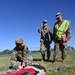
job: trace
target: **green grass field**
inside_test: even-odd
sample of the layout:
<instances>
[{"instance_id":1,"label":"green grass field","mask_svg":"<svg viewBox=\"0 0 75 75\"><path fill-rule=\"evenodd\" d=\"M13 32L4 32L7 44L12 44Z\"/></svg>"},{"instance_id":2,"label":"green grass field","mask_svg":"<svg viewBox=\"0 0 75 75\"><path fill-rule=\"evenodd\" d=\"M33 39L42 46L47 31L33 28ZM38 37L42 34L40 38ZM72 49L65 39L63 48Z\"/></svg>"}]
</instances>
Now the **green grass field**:
<instances>
[{"instance_id":1,"label":"green grass field","mask_svg":"<svg viewBox=\"0 0 75 75\"><path fill-rule=\"evenodd\" d=\"M61 58L60 53L59 51L59 60L58 58L59 61L55 63L50 62L52 61L46 62L42 62L40 61L41 57L41 54L37 52L36 53L32 53L33 57L34 57L34 61L32 62L38 62L39 63L46 68L47 72L47 74L45 75L75 75L75 50L71 51L67 51L67 56L64 62L61 62L61 60L60 56ZM0 71L2 71L7 70L10 65L10 56L6 56L4 57L0 57ZM53 53L52 51L50 60L53 60ZM61 66L61 70L58 70L58 68L60 68Z\"/></svg>"}]
</instances>

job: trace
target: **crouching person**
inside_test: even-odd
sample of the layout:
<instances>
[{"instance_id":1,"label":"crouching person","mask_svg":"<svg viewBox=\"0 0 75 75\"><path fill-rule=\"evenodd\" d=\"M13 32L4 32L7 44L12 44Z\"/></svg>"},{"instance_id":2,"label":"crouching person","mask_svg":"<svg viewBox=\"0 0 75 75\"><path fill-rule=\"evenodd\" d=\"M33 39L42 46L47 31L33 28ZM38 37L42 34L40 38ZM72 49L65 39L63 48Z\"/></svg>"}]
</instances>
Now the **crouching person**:
<instances>
[{"instance_id":1,"label":"crouching person","mask_svg":"<svg viewBox=\"0 0 75 75\"><path fill-rule=\"evenodd\" d=\"M15 40L15 44L16 44L15 48L14 48L12 53L11 54L11 67L12 65L14 69L17 69L18 67L18 65L22 65L23 64L27 65L28 59L28 46L27 48L25 41L21 38L19 38Z\"/></svg>"}]
</instances>

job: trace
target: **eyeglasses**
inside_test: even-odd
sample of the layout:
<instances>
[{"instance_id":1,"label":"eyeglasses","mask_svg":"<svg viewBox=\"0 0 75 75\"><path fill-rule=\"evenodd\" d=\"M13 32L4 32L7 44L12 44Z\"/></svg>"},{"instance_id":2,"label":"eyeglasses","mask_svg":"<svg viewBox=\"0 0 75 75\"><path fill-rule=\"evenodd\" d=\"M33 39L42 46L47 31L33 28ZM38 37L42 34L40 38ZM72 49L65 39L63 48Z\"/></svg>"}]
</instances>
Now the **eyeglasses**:
<instances>
[{"instance_id":1,"label":"eyeglasses","mask_svg":"<svg viewBox=\"0 0 75 75\"><path fill-rule=\"evenodd\" d=\"M48 22L43 22L44 24Z\"/></svg>"}]
</instances>

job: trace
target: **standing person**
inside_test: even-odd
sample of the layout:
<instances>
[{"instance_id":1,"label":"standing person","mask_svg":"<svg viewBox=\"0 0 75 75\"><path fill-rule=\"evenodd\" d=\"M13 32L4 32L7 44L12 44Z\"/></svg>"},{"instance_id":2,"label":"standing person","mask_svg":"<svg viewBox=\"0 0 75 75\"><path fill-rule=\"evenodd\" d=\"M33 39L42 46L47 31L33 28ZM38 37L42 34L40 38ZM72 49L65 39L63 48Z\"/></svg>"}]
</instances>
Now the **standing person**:
<instances>
[{"instance_id":1,"label":"standing person","mask_svg":"<svg viewBox=\"0 0 75 75\"><path fill-rule=\"evenodd\" d=\"M11 55L11 65L16 69L18 66L19 65L25 64L26 65L28 61L28 47L26 45L25 41L21 38L17 38L15 42L16 46L13 50L12 54Z\"/></svg>"},{"instance_id":2,"label":"standing person","mask_svg":"<svg viewBox=\"0 0 75 75\"><path fill-rule=\"evenodd\" d=\"M58 51L61 50L61 55L62 61L65 59L66 55L65 51L67 48L67 43L71 37L71 32L70 25L70 21L68 20L64 20L62 17L61 11L60 13L59 11L56 15L56 19L57 21L54 25L53 31L54 43L55 43L54 50L54 61L57 61L58 57Z\"/></svg>"},{"instance_id":3,"label":"standing person","mask_svg":"<svg viewBox=\"0 0 75 75\"><path fill-rule=\"evenodd\" d=\"M40 45L40 49L42 57L42 61L46 60L45 59L45 49L47 49L47 61L49 61L50 55L50 45L52 42L52 33L51 29L47 26L47 20L43 20L42 26L38 29L38 33L41 33Z\"/></svg>"}]
</instances>

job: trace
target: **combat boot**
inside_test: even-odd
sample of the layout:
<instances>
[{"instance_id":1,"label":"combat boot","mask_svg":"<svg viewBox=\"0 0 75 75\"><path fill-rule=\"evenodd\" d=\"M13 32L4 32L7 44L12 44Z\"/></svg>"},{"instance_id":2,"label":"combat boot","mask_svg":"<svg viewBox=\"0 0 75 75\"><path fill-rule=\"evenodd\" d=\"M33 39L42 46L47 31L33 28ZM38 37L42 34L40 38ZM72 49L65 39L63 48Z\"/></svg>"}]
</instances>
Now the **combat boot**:
<instances>
[{"instance_id":1,"label":"combat boot","mask_svg":"<svg viewBox=\"0 0 75 75\"><path fill-rule=\"evenodd\" d=\"M47 61L49 61L49 57L47 57Z\"/></svg>"},{"instance_id":2,"label":"combat boot","mask_svg":"<svg viewBox=\"0 0 75 75\"><path fill-rule=\"evenodd\" d=\"M58 61L58 57L56 58L54 58L53 63L56 63Z\"/></svg>"},{"instance_id":3,"label":"combat boot","mask_svg":"<svg viewBox=\"0 0 75 75\"><path fill-rule=\"evenodd\" d=\"M61 57L63 63L64 59L65 61L66 56L65 54L64 57Z\"/></svg>"},{"instance_id":4,"label":"combat boot","mask_svg":"<svg viewBox=\"0 0 75 75\"><path fill-rule=\"evenodd\" d=\"M46 56L42 57L42 60L40 61L45 61L45 57Z\"/></svg>"}]
</instances>

